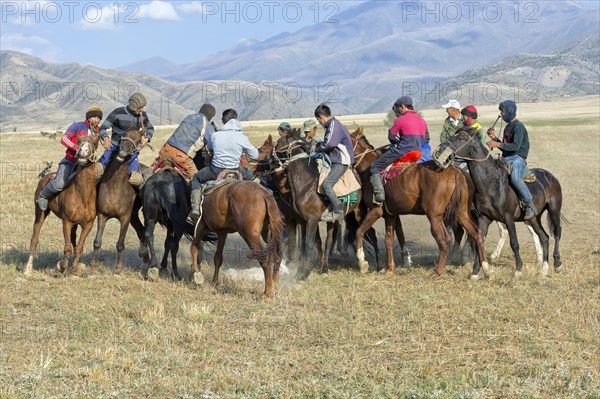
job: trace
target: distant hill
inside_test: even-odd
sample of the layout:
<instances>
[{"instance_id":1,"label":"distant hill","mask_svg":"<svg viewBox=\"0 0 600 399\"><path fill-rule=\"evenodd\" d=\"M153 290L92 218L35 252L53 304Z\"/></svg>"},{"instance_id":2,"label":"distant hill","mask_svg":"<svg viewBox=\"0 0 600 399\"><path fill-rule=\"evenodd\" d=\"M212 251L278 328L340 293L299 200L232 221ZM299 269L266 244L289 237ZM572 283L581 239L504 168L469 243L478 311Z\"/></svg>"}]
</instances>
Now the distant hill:
<instances>
[{"instance_id":1,"label":"distant hill","mask_svg":"<svg viewBox=\"0 0 600 399\"><path fill-rule=\"evenodd\" d=\"M442 90L447 98L458 98L462 104L486 104L499 102L505 99L512 99L518 102L534 102L549 98L563 96L600 95L600 30L576 42L544 54L520 54L509 57L494 65L472 69L448 80L440 86L447 88L461 88L457 90ZM425 106L435 106L436 102L429 98L424 98Z\"/></svg>"}]
</instances>

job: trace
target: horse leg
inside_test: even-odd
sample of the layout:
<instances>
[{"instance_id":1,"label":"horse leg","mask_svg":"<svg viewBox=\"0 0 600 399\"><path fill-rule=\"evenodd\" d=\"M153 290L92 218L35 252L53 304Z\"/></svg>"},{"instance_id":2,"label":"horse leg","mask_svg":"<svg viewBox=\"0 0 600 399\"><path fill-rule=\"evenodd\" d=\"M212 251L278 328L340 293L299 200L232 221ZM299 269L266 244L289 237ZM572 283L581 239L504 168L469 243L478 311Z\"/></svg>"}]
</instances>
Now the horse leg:
<instances>
[{"instance_id":1,"label":"horse leg","mask_svg":"<svg viewBox=\"0 0 600 399\"><path fill-rule=\"evenodd\" d=\"M92 258L90 265L94 269L97 265L97 259L98 253L101 247L102 243L103 232L107 221L108 221L108 217L102 214L98 214L98 222L97 231L94 242L93 246L94 246Z\"/></svg>"},{"instance_id":2,"label":"horse leg","mask_svg":"<svg viewBox=\"0 0 600 399\"><path fill-rule=\"evenodd\" d=\"M129 215L125 215L120 218L120 228L119 237L116 245L117 253L117 264L115 272L117 274L121 274L123 269L123 258L122 254L125 248L125 240L130 221L130 213Z\"/></svg>"},{"instance_id":3,"label":"horse leg","mask_svg":"<svg viewBox=\"0 0 600 399\"><path fill-rule=\"evenodd\" d=\"M514 274L514 278L518 278L522 273L523 262L521 256L520 256L518 239L514 220L512 218L513 214L506 214L505 217L506 226L508 231L510 242L511 247L515 256L516 266Z\"/></svg>"},{"instance_id":4,"label":"horse leg","mask_svg":"<svg viewBox=\"0 0 600 399\"><path fill-rule=\"evenodd\" d=\"M58 264L59 271L61 271L65 277L70 272L69 267L69 260L71 256L73 251L73 247L71 241L71 232L73 227L73 223L63 218L63 234L65 243L64 246L64 255L63 259Z\"/></svg>"},{"instance_id":5,"label":"horse leg","mask_svg":"<svg viewBox=\"0 0 600 399\"><path fill-rule=\"evenodd\" d=\"M206 233L208 230L203 218L199 220L201 221L197 224L195 232L194 237L190 246L190 252L192 259L191 271L193 276L194 280L201 279L201 274L195 275L200 272L198 264L198 256L200 252L200 245L201 239Z\"/></svg>"},{"instance_id":6,"label":"horse leg","mask_svg":"<svg viewBox=\"0 0 600 399\"><path fill-rule=\"evenodd\" d=\"M378 219L383 216L383 211L382 207L377 207L368 211L366 215L356 232L356 241L357 251L356 251L360 272L364 274L368 271L369 267L368 263L365 259L364 251L363 238L367 230L371 228Z\"/></svg>"},{"instance_id":7,"label":"horse leg","mask_svg":"<svg viewBox=\"0 0 600 399\"><path fill-rule=\"evenodd\" d=\"M223 260L223 251L227 236L227 233L218 233L218 241L217 246L213 260L214 262L214 272L212 282L213 286L218 286L218 280L219 270L222 264Z\"/></svg>"},{"instance_id":8,"label":"horse leg","mask_svg":"<svg viewBox=\"0 0 600 399\"><path fill-rule=\"evenodd\" d=\"M324 254L321 272L324 276L328 274L329 259L334 249L334 245L335 243L334 239L336 231L336 223L327 223L327 234L325 244Z\"/></svg>"},{"instance_id":9,"label":"horse leg","mask_svg":"<svg viewBox=\"0 0 600 399\"><path fill-rule=\"evenodd\" d=\"M79 239L79 243L75 247L73 265L70 274L73 275L77 275L78 269L79 261L84 249L84 245L87 238L93 227L93 218L92 221L82 226L82 230ZM77 225L74 225L72 231L73 234L77 230Z\"/></svg>"},{"instance_id":10,"label":"horse leg","mask_svg":"<svg viewBox=\"0 0 600 399\"><path fill-rule=\"evenodd\" d=\"M544 260L543 252L543 248L538 235L528 221L525 223L531 235L533 240L536 253L537 263L538 268L542 267ZM541 219L541 215L539 215L538 223L541 228L542 224ZM547 257L545 261L548 261Z\"/></svg>"},{"instance_id":11,"label":"horse leg","mask_svg":"<svg viewBox=\"0 0 600 399\"><path fill-rule=\"evenodd\" d=\"M431 227L431 232L437 243L440 252L438 262L434 272L438 275L443 275L445 271L445 265L448 253L448 251L451 239L445 225L444 226L442 215L435 217L431 217L428 215Z\"/></svg>"},{"instance_id":12,"label":"horse leg","mask_svg":"<svg viewBox=\"0 0 600 399\"><path fill-rule=\"evenodd\" d=\"M328 263L328 258L326 261L326 254L323 250L323 243L321 238L319 229L317 224L317 228L315 232L314 245L315 243L314 248L316 248L317 252L317 257L319 260L319 264L321 271L326 267L325 264L327 260Z\"/></svg>"},{"instance_id":13,"label":"horse leg","mask_svg":"<svg viewBox=\"0 0 600 399\"><path fill-rule=\"evenodd\" d=\"M464 229L471 238L475 246L475 253L472 273L470 277L472 279L477 279L480 268L480 266L483 267L486 277L489 276L489 265L486 258L484 247L484 238L486 235L489 224L489 220L483 220L484 216L479 218L486 223L483 235L478 229L471 218L468 212L459 212L458 219L461 225L461 229Z\"/></svg>"},{"instance_id":14,"label":"horse leg","mask_svg":"<svg viewBox=\"0 0 600 399\"><path fill-rule=\"evenodd\" d=\"M406 247L406 243L400 216L397 216L395 224L395 229L397 238L400 246L400 250L402 258L402 266L408 268L412 267L412 262L410 252L408 248Z\"/></svg>"},{"instance_id":15,"label":"horse leg","mask_svg":"<svg viewBox=\"0 0 600 399\"><path fill-rule=\"evenodd\" d=\"M394 267L395 267L394 263L393 252L394 234L395 226L395 217L385 217L385 241L387 256L387 262L386 273L393 273Z\"/></svg>"},{"instance_id":16,"label":"horse leg","mask_svg":"<svg viewBox=\"0 0 600 399\"><path fill-rule=\"evenodd\" d=\"M286 217L285 219L287 235L287 255L290 262L296 261L298 258L297 230L297 224L295 220L291 217Z\"/></svg>"},{"instance_id":17,"label":"horse leg","mask_svg":"<svg viewBox=\"0 0 600 399\"><path fill-rule=\"evenodd\" d=\"M543 261L542 266L540 269L540 274L543 276L548 276L549 270L548 258L549 254L549 237L543 228L541 224L541 217L539 214L534 218L527 223L527 227L533 230L539 239L542 247L543 253Z\"/></svg>"},{"instance_id":18,"label":"horse leg","mask_svg":"<svg viewBox=\"0 0 600 399\"><path fill-rule=\"evenodd\" d=\"M491 255L490 256L490 261L497 259L500 255L502 249L508 236L508 230L503 223L497 221L498 233L499 231L500 238L495 249Z\"/></svg>"},{"instance_id":19,"label":"horse leg","mask_svg":"<svg viewBox=\"0 0 600 399\"><path fill-rule=\"evenodd\" d=\"M551 199L550 205L548 209L549 218L548 219L550 226L551 232L554 237L555 242L553 255L555 272L560 272L562 269L562 262L560 258L559 244L562 230L561 225L560 206L556 206Z\"/></svg>"},{"instance_id":20,"label":"horse leg","mask_svg":"<svg viewBox=\"0 0 600 399\"><path fill-rule=\"evenodd\" d=\"M370 227L366 232L365 234L366 240L373 246L374 254L375 252L376 266L376 270L381 272L382 268L382 263L380 257L379 249L378 245L376 232L374 228ZM357 251L356 244L357 243L353 243L355 251Z\"/></svg>"},{"instance_id":21,"label":"horse leg","mask_svg":"<svg viewBox=\"0 0 600 399\"><path fill-rule=\"evenodd\" d=\"M36 205L35 210L35 219L34 223L32 236L30 242L30 248L28 261L22 273L27 277L31 276L33 269L33 264L34 256L38 246L39 242L39 238L40 232L45 220L46 216L49 214L50 210L42 211Z\"/></svg>"},{"instance_id":22,"label":"horse leg","mask_svg":"<svg viewBox=\"0 0 600 399\"><path fill-rule=\"evenodd\" d=\"M170 236L169 251L170 249L172 269L174 277L178 280L182 280L178 272L177 263L177 256L179 248L179 243L181 239L182 235L181 233L174 233Z\"/></svg>"},{"instance_id":23,"label":"horse leg","mask_svg":"<svg viewBox=\"0 0 600 399\"><path fill-rule=\"evenodd\" d=\"M150 263L149 250L148 245L146 239L144 226L140 219L139 214L139 210L141 206L141 201L136 200L133 207L130 221L131 225L134 229L138 238L139 242L138 256L143 259L143 263ZM138 206L138 201L140 203Z\"/></svg>"},{"instance_id":24,"label":"horse leg","mask_svg":"<svg viewBox=\"0 0 600 399\"><path fill-rule=\"evenodd\" d=\"M149 258L148 265L147 269L153 268L157 266L157 261L155 249L154 244L154 233L156 222L157 221L149 217L145 217L146 227L144 232L145 240L149 253Z\"/></svg>"},{"instance_id":25,"label":"horse leg","mask_svg":"<svg viewBox=\"0 0 600 399\"><path fill-rule=\"evenodd\" d=\"M318 219L312 219L307 221L306 226L306 232L303 243L303 257L301 261L301 270L299 270L299 280L306 280L311 272L313 258L312 253L310 250L314 242L315 242L318 229ZM322 251L322 247L320 244L319 247ZM320 242L320 235L319 240Z\"/></svg>"}]
</instances>

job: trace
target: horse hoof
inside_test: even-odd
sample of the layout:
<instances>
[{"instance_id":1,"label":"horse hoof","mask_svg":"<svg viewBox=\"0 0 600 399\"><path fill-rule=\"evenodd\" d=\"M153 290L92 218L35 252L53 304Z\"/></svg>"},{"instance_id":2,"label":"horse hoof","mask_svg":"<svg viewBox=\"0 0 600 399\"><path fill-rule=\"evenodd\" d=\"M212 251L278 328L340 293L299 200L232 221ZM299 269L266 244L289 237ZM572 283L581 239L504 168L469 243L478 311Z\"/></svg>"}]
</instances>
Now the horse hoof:
<instances>
[{"instance_id":1,"label":"horse hoof","mask_svg":"<svg viewBox=\"0 0 600 399\"><path fill-rule=\"evenodd\" d=\"M360 261L359 263L360 273L363 274L367 273L369 269L369 265L367 261Z\"/></svg>"},{"instance_id":2,"label":"horse hoof","mask_svg":"<svg viewBox=\"0 0 600 399\"><path fill-rule=\"evenodd\" d=\"M514 280L519 279L522 275L522 271L515 271L513 277Z\"/></svg>"},{"instance_id":3,"label":"horse hoof","mask_svg":"<svg viewBox=\"0 0 600 399\"><path fill-rule=\"evenodd\" d=\"M147 276L148 280L153 281L157 281L159 278L159 272L158 268L154 267L147 269Z\"/></svg>"},{"instance_id":4,"label":"horse hoof","mask_svg":"<svg viewBox=\"0 0 600 399\"><path fill-rule=\"evenodd\" d=\"M549 275L549 266L547 262L543 262L543 264L540 270L540 275L543 277L548 277Z\"/></svg>"},{"instance_id":5,"label":"horse hoof","mask_svg":"<svg viewBox=\"0 0 600 399\"><path fill-rule=\"evenodd\" d=\"M557 266L555 266L555 273L559 273L563 271L564 269L564 265L563 267L562 263Z\"/></svg>"},{"instance_id":6,"label":"horse hoof","mask_svg":"<svg viewBox=\"0 0 600 399\"><path fill-rule=\"evenodd\" d=\"M469 277L470 280L475 281L479 280L479 275L475 274L471 274Z\"/></svg>"},{"instance_id":7,"label":"horse hoof","mask_svg":"<svg viewBox=\"0 0 600 399\"><path fill-rule=\"evenodd\" d=\"M322 275L320 276L325 277L329 277L329 276L328 272L324 272L320 274Z\"/></svg>"},{"instance_id":8,"label":"horse hoof","mask_svg":"<svg viewBox=\"0 0 600 399\"><path fill-rule=\"evenodd\" d=\"M204 277L201 272L197 272L193 274L193 279L194 283L198 285L202 285L204 282Z\"/></svg>"}]
</instances>

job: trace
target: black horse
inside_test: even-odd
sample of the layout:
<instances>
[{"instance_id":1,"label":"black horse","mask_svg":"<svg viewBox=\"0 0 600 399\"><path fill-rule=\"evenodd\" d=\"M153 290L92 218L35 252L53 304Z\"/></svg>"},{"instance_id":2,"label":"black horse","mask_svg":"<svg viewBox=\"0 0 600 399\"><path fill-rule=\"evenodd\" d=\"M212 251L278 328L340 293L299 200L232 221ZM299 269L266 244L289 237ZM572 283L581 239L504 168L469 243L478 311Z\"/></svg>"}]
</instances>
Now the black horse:
<instances>
[{"instance_id":1,"label":"black horse","mask_svg":"<svg viewBox=\"0 0 600 399\"><path fill-rule=\"evenodd\" d=\"M186 220L190 210L190 185L181 174L170 166L150 176L138 193L142 201L145 226L145 238L150 254L150 259L148 263L148 269L158 266L154 243L154 230L157 223L167 228L167 233L164 244L164 252L160 268L163 273L167 269L168 259L170 254L173 275L176 279L180 279L177 266L177 256L179 248L179 242L184 234L191 239L194 234L194 225ZM199 151L193 160L199 170L209 162L206 151ZM213 234L204 236L203 241L215 241L217 237Z\"/></svg>"},{"instance_id":2,"label":"black horse","mask_svg":"<svg viewBox=\"0 0 600 399\"><path fill-rule=\"evenodd\" d=\"M478 217L479 233L482 241L485 237L490 223L495 220L506 224L509 234L511 247L515 255L516 264L515 277L521 275L523 263L519 253L519 245L514 221L523 221L524 212L519 205L519 198L510 184L509 172L503 159L497 160L490 158L490 153L481 142L480 134L473 130L459 130L456 134L437 148L434 158L440 166L449 166L454 159L461 159L467 162L469 170L475 189L475 194L473 200ZM543 251L543 264L540 271L541 275L547 275L549 270L548 260L549 244L549 237L543 228L541 218L544 211L548 211L547 221L555 240L554 255L553 253L555 271L559 272L563 266L560 258L559 245L561 234L561 221L562 191L559 181L547 170L537 168L531 170L535 173L536 181L532 183L527 183L538 213L529 223L539 237ZM472 278L476 278L479 271L479 261L476 257ZM487 277L492 270L487 268L484 263L484 273Z\"/></svg>"}]
</instances>

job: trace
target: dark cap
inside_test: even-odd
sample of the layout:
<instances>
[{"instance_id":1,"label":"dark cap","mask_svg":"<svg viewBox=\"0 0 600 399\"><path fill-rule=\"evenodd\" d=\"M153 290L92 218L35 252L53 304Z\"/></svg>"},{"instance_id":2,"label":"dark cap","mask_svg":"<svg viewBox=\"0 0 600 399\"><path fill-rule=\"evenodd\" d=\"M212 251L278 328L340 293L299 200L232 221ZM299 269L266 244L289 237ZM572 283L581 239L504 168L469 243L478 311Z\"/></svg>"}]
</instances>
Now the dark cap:
<instances>
[{"instance_id":1,"label":"dark cap","mask_svg":"<svg viewBox=\"0 0 600 399\"><path fill-rule=\"evenodd\" d=\"M403 105L411 106L413 105L413 101L411 97L407 96L403 96L399 98L398 98L395 103L394 105L398 106Z\"/></svg>"}]
</instances>

